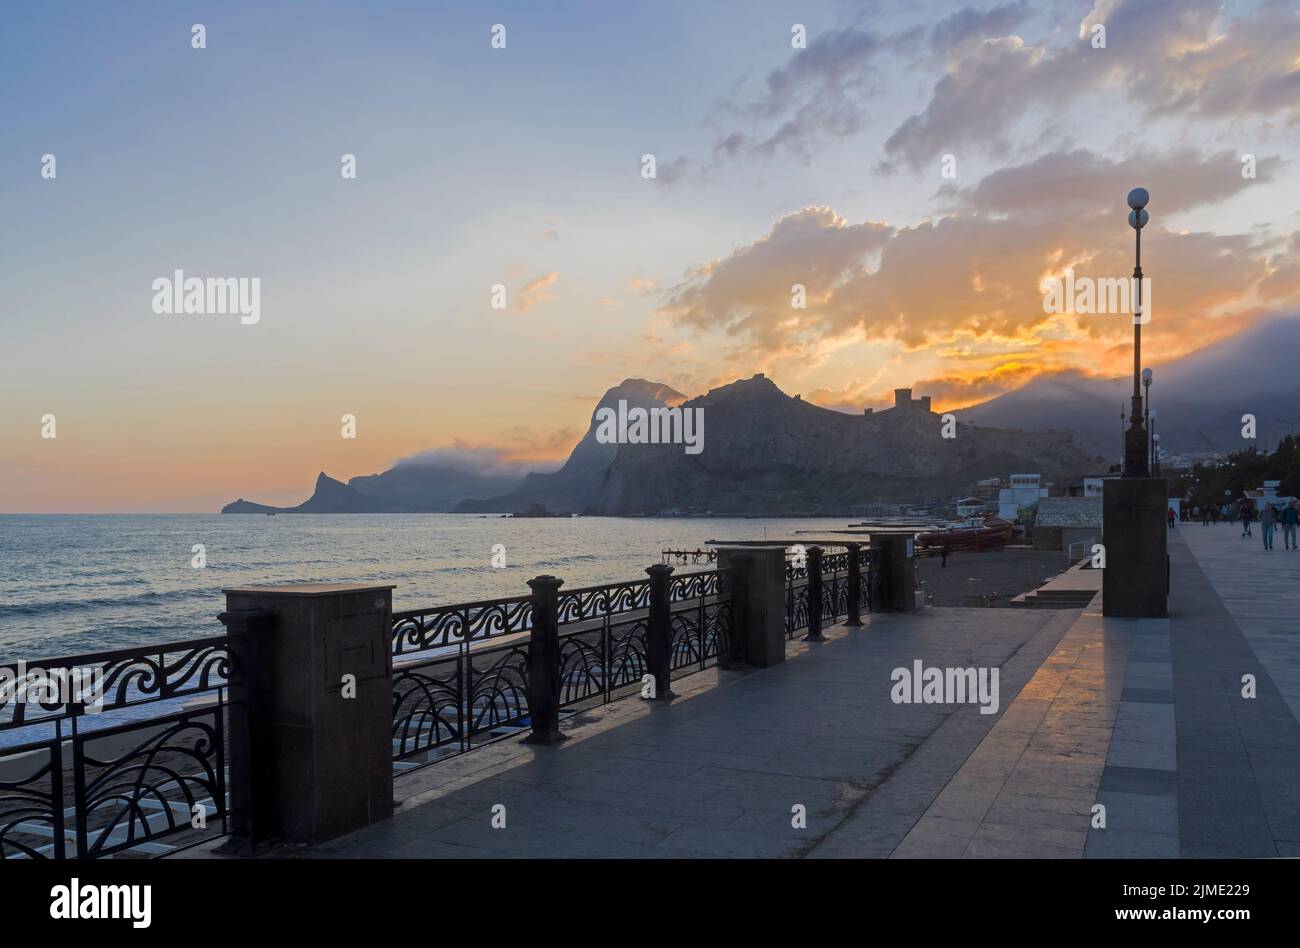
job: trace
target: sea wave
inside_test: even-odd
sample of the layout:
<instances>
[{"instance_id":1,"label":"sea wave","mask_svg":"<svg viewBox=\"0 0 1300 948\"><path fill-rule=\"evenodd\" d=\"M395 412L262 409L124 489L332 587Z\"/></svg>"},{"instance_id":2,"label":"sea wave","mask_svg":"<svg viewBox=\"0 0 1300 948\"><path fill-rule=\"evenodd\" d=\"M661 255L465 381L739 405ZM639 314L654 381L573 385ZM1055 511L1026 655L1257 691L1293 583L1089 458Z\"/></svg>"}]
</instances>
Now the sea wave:
<instances>
[{"instance_id":1,"label":"sea wave","mask_svg":"<svg viewBox=\"0 0 1300 948\"><path fill-rule=\"evenodd\" d=\"M178 590L161 592L152 590L144 591L131 596L105 597L93 597L74 600L47 600L25 603L0 603L0 618L44 616L65 613L73 613L115 607L128 607L145 604L155 605L177 603L187 600L213 597L213 590Z\"/></svg>"}]
</instances>

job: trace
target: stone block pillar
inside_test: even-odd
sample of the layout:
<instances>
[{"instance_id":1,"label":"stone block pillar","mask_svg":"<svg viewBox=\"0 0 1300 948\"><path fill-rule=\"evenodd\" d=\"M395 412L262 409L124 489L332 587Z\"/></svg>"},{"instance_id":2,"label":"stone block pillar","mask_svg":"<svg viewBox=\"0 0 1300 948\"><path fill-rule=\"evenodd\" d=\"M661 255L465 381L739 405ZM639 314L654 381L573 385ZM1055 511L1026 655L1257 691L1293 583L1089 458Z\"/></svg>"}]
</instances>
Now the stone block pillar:
<instances>
[{"instance_id":1,"label":"stone block pillar","mask_svg":"<svg viewBox=\"0 0 1300 948\"><path fill-rule=\"evenodd\" d=\"M881 571L881 599L878 609L882 611L914 611L916 586L915 571L914 542L912 534L872 534L871 539L871 548L879 551L879 567Z\"/></svg>"},{"instance_id":2,"label":"stone block pillar","mask_svg":"<svg viewBox=\"0 0 1300 948\"><path fill-rule=\"evenodd\" d=\"M392 585L293 585L225 589L227 611L221 617L232 634L231 709L231 764L232 796L246 805L233 815L235 842L249 849L277 841L316 844L393 815L391 614Z\"/></svg>"},{"instance_id":3,"label":"stone block pillar","mask_svg":"<svg viewBox=\"0 0 1300 948\"><path fill-rule=\"evenodd\" d=\"M785 661L785 551L783 547L725 546L718 549L718 568L732 570L736 597L733 601L733 640L731 653L722 665L767 667Z\"/></svg>"},{"instance_id":4,"label":"stone block pillar","mask_svg":"<svg viewBox=\"0 0 1300 948\"><path fill-rule=\"evenodd\" d=\"M1103 543L1106 555L1103 577L1103 615L1119 617L1162 618L1168 615L1168 485L1164 478L1110 478L1103 482Z\"/></svg>"}]
</instances>

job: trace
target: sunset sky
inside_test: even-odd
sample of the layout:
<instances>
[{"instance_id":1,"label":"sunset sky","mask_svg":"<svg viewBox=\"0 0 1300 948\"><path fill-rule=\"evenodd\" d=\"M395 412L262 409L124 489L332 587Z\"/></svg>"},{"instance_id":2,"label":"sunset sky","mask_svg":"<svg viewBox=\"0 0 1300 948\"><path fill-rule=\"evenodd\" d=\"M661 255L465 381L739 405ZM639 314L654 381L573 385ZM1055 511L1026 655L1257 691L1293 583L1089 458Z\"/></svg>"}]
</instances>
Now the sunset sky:
<instances>
[{"instance_id":1,"label":"sunset sky","mask_svg":"<svg viewBox=\"0 0 1300 948\"><path fill-rule=\"evenodd\" d=\"M1237 332L1265 314L1300 312L1300 8L1294 2L1222 3L1205 0L1057 0L978 4L898 2L417 3L9 3L0 26L0 512L214 511L237 496L275 504L304 500L320 469L345 480L431 449L490 465L554 466L580 436L601 393L629 376L664 382L689 395L762 371L789 393L852 412L885 402L896 385L934 394L936 408L964 407L1063 368L1118 375L1131 364L1131 322L1113 317L1045 315L1042 280L1065 271L1123 278L1133 266L1125 193L1140 184L1152 193L1142 258L1157 304L1143 339L1155 365ZM261 322L242 326L237 315L156 315L151 282L180 268L186 275L261 278ZM358 439L340 438L342 414L357 415ZM808 309L791 309L791 284L807 286ZM357 179L340 177L341 155L356 155ZM807 27L807 49L791 48L792 25ZM44 414L57 416L57 439L40 437ZM192 24L206 26L206 49L191 48ZM496 283L508 289L506 310L489 305ZM506 49L491 48L494 23L506 26ZM42 178L42 155L56 156L57 178ZM656 156L657 178L641 177L645 153ZM1105 25L1105 49L1091 44L1095 24Z\"/></svg>"}]
</instances>

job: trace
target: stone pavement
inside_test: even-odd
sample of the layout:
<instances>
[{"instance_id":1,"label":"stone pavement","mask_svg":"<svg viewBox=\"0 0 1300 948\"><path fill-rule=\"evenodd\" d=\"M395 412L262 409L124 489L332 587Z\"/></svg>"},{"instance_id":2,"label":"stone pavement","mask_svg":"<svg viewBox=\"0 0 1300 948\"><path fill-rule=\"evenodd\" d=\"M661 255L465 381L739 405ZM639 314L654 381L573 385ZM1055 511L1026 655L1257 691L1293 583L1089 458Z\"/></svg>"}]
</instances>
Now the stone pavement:
<instances>
[{"instance_id":1,"label":"stone pavement","mask_svg":"<svg viewBox=\"0 0 1300 948\"><path fill-rule=\"evenodd\" d=\"M1231 525L1208 526L1185 524L1177 528L1178 542L1171 543L1177 611L1171 623L1175 710L1178 726L1178 789L1181 856L1300 856L1300 649L1300 554L1280 549L1264 551L1259 537L1241 539ZM1242 698L1244 675L1255 676L1256 698Z\"/></svg>"},{"instance_id":2,"label":"stone pavement","mask_svg":"<svg viewBox=\"0 0 1300 948\"><path fill-rule=\"evenodd\" d=\"M426 780L431 772L448 781L407 799L393 818L300 854L318 857L455 857L460 856L749 857L888 854L999 717L980 713L977 705L893 704L891 671L921 658L927 666L1000 666L1001 713L1066 632L1075 612L938 608L917 614L876 614L858 629L835 628L828 642L790 649L797 654L781 666L744 673L706 672L674 682L682 697L667 704L650 704L634 698L613 703L566 730L575 736L557 747L532 748L513 740L436 765L398 782ZM871 798L873 818L866 827L852 817ZM505 805L506 828L492 828L492 807ZM806 807L806 829L792 826L795 806ZM717 686L690 693L697 681L713 675ZM601 726L606 713L620 719L614 727ZM482 767L476 773L460 774L458 768Z\"/></svg>"},{"instance_id":3,"label":"stone pavement","mask_svg":"<svg viewBox=\"0 0 1300 948\"><path fill-rule=\"evenodd\" d=\"M555 748L530 748L513 739L399 778L404 803L394 818L304 853L314 857L1113 857L1300 856L1300 598L1295 581L1300 555L1237 538L1232 528L1185 524L1171 536L1172 614L1164 620L1104 620L1098 595L1084 611L932 608L919 613L872 615L861 629L836 628L824 645L791 644L791 659L779 667L742 673L708 671L674 683L681 697L665 705L627 699L567 721L572 740ZM973 704L894 704L890 672L919 660L936 667L999 667L1000 711L985 715ZM792 827L792 807L806 807L806 828ZM494 805L505 805L505 829L491 826ZM1255 698L1242 697L1242 675L1254 675ZM1093 827L1098 805L1105 808L1105 828Z\"/></svg>"}]
</instances>

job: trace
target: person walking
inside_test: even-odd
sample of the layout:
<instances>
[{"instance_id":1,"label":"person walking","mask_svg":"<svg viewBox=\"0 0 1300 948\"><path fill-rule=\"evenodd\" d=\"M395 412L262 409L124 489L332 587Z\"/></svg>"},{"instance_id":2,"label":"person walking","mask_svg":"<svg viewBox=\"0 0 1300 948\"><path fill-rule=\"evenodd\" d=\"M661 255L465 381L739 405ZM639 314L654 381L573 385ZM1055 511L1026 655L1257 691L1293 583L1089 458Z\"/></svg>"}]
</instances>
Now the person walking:
<instances>
[{"instance_id":1,"label":"person walking","mask_svg":"<svg viewBox=\"0 0 1300 948\"><path fill-rule=\"evenodd\" d=\"M1172 530L1175 526L1176 520L1176 514L1171 505L1167 512L1167 518L1168 528Z\"/></svg>"},{"instance_id":2,"label":"person walking","mask_svg":"<svg viewBox=\"0 0 1300 948\"><path fill-rule=\"evenodd\" d=\"M1273 506L1269 503L1265 503L1260 514L1260 521L1264 547L1265 550L1272 550L1275 521L1276 516Z\"/></svg>"},{"instance_id":3,"label":"person walking","mask_svg":"<svg viewBox=\"0 0 1300 948\"><path fill-rule=\"evenodd\" d=\"M1210 524L1211 512L1209 504L1200 508L1199 513L1203 526L1207 526Z\"/></svg>"},{"instance_id":4,"label":"person walking","mask_svg":"<svg viewBox=\"0 0 1300 948\"><path fill-rule=\"evenodd\" d=\"M1296 501L1292 500L1281 513L1282 530L1284 539L1284 549L1297 550L1297 525L1300 520L1300 514L1297 510Z\"/></svg>"},{"instance_id":5,"label":"person walking","mask_svg":"<svg viewBox=\"0 0 1300 948\"><path fill-rule=\"evenodd\" d=\"M1244 538L1252 536L1251 525L1253 518L1253 509L1249 503L1243 502L1240 515L1243 526L1242 538Z\"/></svg>"}]
</instances>

